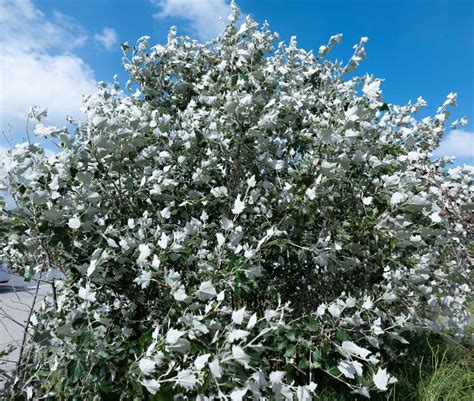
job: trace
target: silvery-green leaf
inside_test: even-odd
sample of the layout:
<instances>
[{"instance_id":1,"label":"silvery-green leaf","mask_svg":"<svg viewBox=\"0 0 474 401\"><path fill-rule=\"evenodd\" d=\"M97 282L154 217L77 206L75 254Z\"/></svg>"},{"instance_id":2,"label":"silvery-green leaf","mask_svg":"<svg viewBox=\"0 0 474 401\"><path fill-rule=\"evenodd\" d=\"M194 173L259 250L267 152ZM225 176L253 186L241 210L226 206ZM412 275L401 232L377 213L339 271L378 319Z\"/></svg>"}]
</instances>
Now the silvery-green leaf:
<instances>
[{"instance_id":1,"label":"silvery-green leaf","mask_svg":"<svg viewBox=\"0 0 474 401\"><path fill-rule=\"evenodd\" d=\"M374 98L378 96L380 92L380 80L375 80L373 81L365 84L363 88L363 93L367 95L370 98Z\"/></svg>"},{"instance_id":2,"label":"silvery-green leaf","mask_svg":"<svg viewBox=\"0 0 474 401\"><path fill-rule=\"evenodd\" d=\"M339 348L340 352L344 355L351 356L349 355L357 356L364 359L371 353L371 351L364 348L360 347L353 342L351 341L343 341L341 347Z\"/></svg>"},{"instance_id":3,"label":"silvery-green leaf","mask_svg":"<svg viewBox=\"0 0 474 401\"><path fill-rule=\"evenodd\" d=\"M239 329L233 329L235 330L231 330L228 334L228 339L230 343L241 340L245 340L248 336L251 333L247 331Z\"/></svg>"},{"instance_id":4,"label":"silvery-green leaf","mask_svg":"<svg viewBox=\"0 0 474 401\"><path fill-rule=\"evenodd\" d=\"M232 355L234 360L235 360L246 368L250 367L249 366L250 358L244 351L240 346L233 345L232 348Z\"/></svg>"},{"instance_id":5,"label":"silvery-green leaf","mask_svg":"<svg viewBox=\"0 0 474 401\"><path fill-rule=\"evenodd\" d=\"M308 198L308 199L313 200L316 198L316 188L313 187L306 189L305 193Z\"/></svg>"},{"instance_id":6,"label":"silvery-green leaf","mask_svg":"<svg viewBox=\"0 0 474 401\"><path fill-rule=\"evenodd\" d=\"M297 401L312 401L313 399L306 387L307 386L298 386L296 392Z\"/></svg>"},{"instance_id":7,"label":"silvery-green leaf","mask_svg":"<svg viewBox=\"0 0 474 401\"><path fill-rule=\"evenodd\" d=\"M392 194L390 202L392 205L396 205L402 202L407 198L406 194L400 192L396 192Z\"/></svg>"},{"instance_id":8,"label":"silvery-green leaf","mask_svg":"<svg viewBox=\"0 0 474 401\"><path fill-rule=\"evenodd\" d=\"M203 354L205 355L200 355L195 359L194 364L195 368L199 371L203 369L207 363L210 357L210 354Z\"/></svg>"},{"instance_id":9,"label":"silvery-green leaf","mask_svg":"<svg viewBox=\"0 0 474 401\"><path fill-rule=\"evenodd\" d=\"M255 325L257 322L257 316L255 312L249 319L249 320L246 327L248 329L252 329Z\"/></svg>"},{"instance_id":10,"label":"silvery-green leaf","mask_svg":"<svg viewBox=\"0 0 474 401\"><path fill-rule=\"evenodd\" d=\"M146 380L142 380L141 383L146 388L149 393L153 395L157 393L161 386L159 382L155 379L149 379L151 380L144 379Z\"/></svg>"},{"instance_id":11,"label":"silvery-green leaf","mask_svg":"<svg viewBox=\"0 0 474 401\"><path fill-rule=\"evenodd\" d=\"M79 218L77 217L71 217L68 222L68 226L72 229L76 230L77 229L81 226L81 222Z\"/></svg>"},{"instance_id":12,"label":"silvery-green leaf","mask_svg":"<svg viewBox=\"0 0 474 401\"><path fill-rule=\"evenodd\" d=\"M341 310L337 304L336 303L333 303L329 306L328 310L331 315L336 318L340 318L339 317L341 313Z\"/></svg>"},{"instance_id":13,"label":"silvery-green leaf","mask_svg":"<svg viewBox=\"0 0 474 401\"><path fill-rule=\"evenodd\" d=\"M174 299L178 301L183 301L187 300L188 297L186 293L185 289L183 285L181 285L173 294Z\"/></svg>"},{"instance_id":14,"label":"silvery-green leaf","mask_svg":"<svg viewBox=\"0 0 474 401\"><path fill-rule=\"evenodd\" d=\"M170 207L165 207L164 209L160 211L160 213L161 217L165 219L169 219L171 216L171 211Z\"/></svg>"},{"instance_id":15,"label":"silvery-green leaf","mask_svg":"<svg viewBox=\"0 0 474 401\"><path fill-rule=\"evenodd\" d=\"M241 200L240 195L238 195L234 202L234 205L232 209L232 212L237 215L241 213L242 213L245 208L245 203Z\"/></svg>"},{"instance_id":16,"label":"silvery-green leaf","mask_svg":"<svg viewBox=\"0 0 474 401\"><path fill-rule=\"evenodd\" d=\"M141 371L144 375L147 375L151 373L155 370L156 365L155 361L152 360L148 358L144 358L139 361L139 367Z\"/></svg>"},{"instance_id":17,"label":"silvery-green leaf","mask_svg":"<svg viewBox=\"0 0 474 401\"><path fill-rule=\"evenodd\" d=\"M138 246L139 256L137 260L138 263L144 263L149 256L151 255L151 251L150 247L146 244L141 244Z\"/></svg>"},{"instance_id":18,"label":"silvery-green leaf","mask_svg":"<svg viewBox=\"0 0 474 401\"><path fill-rule=\"evenodd\" d=\"M367 206L371 204L373 200L373 197L369 196L370 197L366 197L362 198L362 200L363 204Z\"/></svg>"},{"instance_id":19,"label":"silvery-green leaf","mask_svg":"<svg viewBox=\"0 0 474 401\"><path fill-rule=\"evenodd\" d=\"M169 240L169 237L163 232L159 241L158 242L158 246L159 244L160 248L165 249L167 248Z\"/></svg>"},{"instance_id":20,"label":"silvery-green leaf","mask_svg":"<svg viewBox=\"0 0 474 401\"><path fill-rule=\"evenodd\" d=\"M222 372L223 372L218 359L216 358L211 362L209 363L209 367L212 374L217 379L222 377Z\"/></svg>"},{"instance_id":21,"label":"silvery-green leaf","mask_svg":"<svg viewBox=\"0 0 474 401\"><path fill-rule=\"evenodd\" d=\"M361 395L367 398L370 398L370 394L367 386L363 385L359 387L351 392L352 394L356 394Z\"/></svg>"},{"instance_id":22,"label":"silvery-green leaf","mask_svg":"<svg viewBox=\"0 0 474 401\"><path fill-rule=\"evenodd\" d=\"M225 242L225 237L221 234L223 233L217 233L216 236L219 248L223 246Z\"/></svg>"},{"instance_id":23,"label":"silvery-green leaf","mask_svg":"<svg viewBox=\"0 0 474 401\"><path fill-rule=\"evenodd\" d=\"M80 298L84 299L84 300L92 302L96 300L96 293L92 291L88 283L85 288L83 287L79 288L78 294Z\"/></svg>"},{"instance_id":24,"label":"silvery-green leaf","mask_svg":"<svg viewBox=\"0 0 474 401\"><path fill-rule=\"evenodd\" d=\"M269 376L269 381L270 381L272 385L276 385L281 384L286 374L284 371L272 371Z\"/></svg>"},{"instance_id":25,"label":"silvery-green leaf","mask_svg":"<svg viewBox=\"0 0 474 401\"><path fill-rule=\"evenodd\" d=\"M201 283L197 293L198 298L204 301L212 299L216 297L217 293L214 287L210 281L206 281Z\"/></svg>"},{"instance_id":26,"label":"silvery-green leaf","mask_svg":"<svg viewBox=\"0 0 474 401\"><path fill-rule=\"evenodd\" d=\"M255 175L253 175L247 180L247 184L249 188L252 188L256 186L256 179Z\"/></svg>"},{"instance_id":27,"label":"silvery-green leaf","mask_svg":"<svg viewBox=\"0 0 474 401\"><path fill-rule=\"evenodd\" d=\"M166 340L168 344L173 344L177 342L184 334L185 336L185 332L177 330L171 328L167 333Z\"/></svg>"},{"instance_id":28,"label":"silvery-green leaf","mask_svg":"<svg viewBox=\"0 0 474 401\"><path fill-rule=\"evenodd\" d=\"M232 316L232 320L234 323L239 325L242 324L244 319L247 315L245 308L245 307L242 308L236 311L233 311Z\"/></svg>"},{"instance_id":29,"label":"silvery-green leaf","mask_svg":"<svg viewBox=\"0 0 474 401\"><path fill-rule=\"evenodd\" d=\"M230 397L231 401L242 401L248 390L247 386L243 388L239 388L235 389L230 393Z\"/></svg>"},{"instance_id":30,"label":"silvery-green leaf","mask_svg":"<svg viewBox=\"0 0 474 401\"><path fill-rule=\"evenodd\" d=\"M227 231L231 230L234 226L234 225L233 221L225 217L222 217L221 220L221 227L226 231Z\"/></svg>"},{"instance_id":31,"label":"silvery-green leaf","mask_svg":"<svg viewBox=\"0 0 474 401\"><path fill-rule=\"evenodd\" d=\"M377 388L378 389L382 391L386 391L389 380L389 374L388 374L386 369L378 368L378 370L373 376L373 380L374 384Z\"/></svg>"},{"instance_id":32,"label":"silvery-green leaf","mask_svg":"<svg viewBox=\"0 0 474 401\"><path fill-rule=\"evenodd\" d=\"M177 384L186 389L190 389L194 388L197 382L197 378L196 377L191 370L184 369L186 370L182 370L177 373L176 384Z\"/></svg>"},{"instance_id":33,"label":"silvery-green leaf","mask_svg":"<svg viewBox=\"0 0 474 401\"><path fill-rule=\"evenodd\" d=\"M151 276L151 272L147 271L143 271L140 275L133 280L133 281L139 285L144 289L148 287L150 283L152 275Z\"/></svg>"},{"instance_id":34,"label":"silvery-green leaf","mask_svg":"<svg viewBox=\"0 0 474 401\"><path fill-rule=\"evenodd\" d=\"M226 187L223 186L221 187L212 188L211 190L211 194L216 197L219 197L228 196L228 191Z\"/></svg>"},{"instance_id":35,"label":"silvery-green leaf","mask_svg":"<svg viewBox=\"0 0 474 401\"><path fill-rule=\"evenodd\" d=\"M432 222L437 223L439 223L443 221L442 217L440 216L438 212L433 212L435 213L430 214L429 218L430 218Z\"/></svg>"},{"instance_id":36,"label":"silvery-green leaf","mask_svg":"<svg viewBox=\"0 0 474 401\"><path fill-rule=\"evenodd\" d=\"M87 276L89 277L93 274L96 269L97 265L97 260L95 259L91 260L91 261L87 270Z\"/></svg>"},{"instance_id":37,"label":"silvery-green leaf","mask_svg":"<svg viewBox=\"0 0 474 401\"><path fill-rule=\"evenodd\" d=\"M341 361L338 366L339 371L341 371L345 377L349 378L354 379L356 375L358 376L362 376L363 372L363 367L361 363L357 361Z\"/></svg>"}]
</instances>

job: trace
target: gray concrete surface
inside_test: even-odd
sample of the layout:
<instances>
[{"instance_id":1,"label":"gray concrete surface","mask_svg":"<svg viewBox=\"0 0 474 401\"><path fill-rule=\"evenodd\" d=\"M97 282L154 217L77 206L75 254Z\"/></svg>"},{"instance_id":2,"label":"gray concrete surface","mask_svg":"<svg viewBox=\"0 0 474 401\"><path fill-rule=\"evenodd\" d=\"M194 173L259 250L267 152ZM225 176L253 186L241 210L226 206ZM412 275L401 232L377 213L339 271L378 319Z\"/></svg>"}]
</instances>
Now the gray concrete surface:
<instances>
[{"instance_id":1,"label":"gray concrete surface","mask_svg":"<svg viewBox=\"0 0 474 401\"><path fill-rule=\"evenodd\" d=\"M0 284L0 351L5 350L10 346L16 346L15 350L5 357L0 357L0 368L7 370L11 370L16 367L18 360L20 347L23 339L25 324L28 318L33 303L34 297L36 291L37 281L33 280L28 283L18 276L12 275L10 281L7 283ZM39 305L44 296L50 290L50 285L45 283L41 283L36 301L35 308ZM2 383L3 379L0 375L0 390L2 387Z\"/></svg>"}]
</instances>

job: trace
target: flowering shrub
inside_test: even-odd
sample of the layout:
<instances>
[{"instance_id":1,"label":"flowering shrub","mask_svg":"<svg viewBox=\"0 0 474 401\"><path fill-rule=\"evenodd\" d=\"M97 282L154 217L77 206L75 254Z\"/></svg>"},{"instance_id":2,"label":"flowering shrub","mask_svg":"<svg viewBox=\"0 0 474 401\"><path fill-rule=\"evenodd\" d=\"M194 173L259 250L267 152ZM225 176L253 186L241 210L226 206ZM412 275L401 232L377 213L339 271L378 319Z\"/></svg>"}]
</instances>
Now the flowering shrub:
<instances>
[{"instance_id":1,"label":"flowering shrub","mask_svg":"<svg viewBox=\"0 0 474 401\"><path fill-rule=\"evenodd\" d=\"M97 93L84 99L85 120L76 123L77 131L37 124L35 134L55 139L61 150L48 158L41 147L28 142L12 148L4 162L5 184L18 207L13 211L2 210L1 256L27 275L58 267L66 277L33 318L31 336L12 388L12 396L49 397L56 399L171 399L226 400L261 399L312 400L331 382L343 382L349 392L364 396L385 391L398 380L390 371L390 361L403 353L408 335L424 329L461 337L468 321L466 307L472 247L472 168L444 169L449 159L431 160L431 153L439 142L456 95L450 94L435 116L417 120L414 115L426 104L423 99L402 107L383 102L379 78L348 76L365 56L363 37L347 65L324 60L343 35L334 36L315 53L298 48L295 37L288 44L276 43L278 35L247 17L242 24L235 6L223 34L205 45L170 31L167 44L150 47L146 36L132 49L123 44L125 69L131 74L126 93L117 85L100 84ZM40 120L44 113L34 108L30 117Z\"/></svg>"}]
</instances>

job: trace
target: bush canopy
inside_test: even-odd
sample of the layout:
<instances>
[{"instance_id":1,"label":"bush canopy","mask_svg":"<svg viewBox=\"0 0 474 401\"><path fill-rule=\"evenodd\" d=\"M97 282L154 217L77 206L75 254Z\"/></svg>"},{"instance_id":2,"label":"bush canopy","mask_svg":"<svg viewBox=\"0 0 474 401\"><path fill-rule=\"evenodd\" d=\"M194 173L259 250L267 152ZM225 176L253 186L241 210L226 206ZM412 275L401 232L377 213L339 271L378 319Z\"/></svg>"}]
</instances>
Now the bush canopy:
<instances>
[{"instance_id":1,"label":"bush canopy","mask_svg":"<svg viewBox=\"0 0 474 401\"><path fill-rule=\"evenodd\" d=\"M455 94L449 95L434 117L416 118L417 111L427 104L422 98L401 107L383 101L379 78L351 74L365 56L366 37L361 39L348 63L330 62L325 57L343 37L337 34L316 52L299 49L295 37L287 44L277 42L278 35L247 17L243 21L235 4L223 34L206 44L177 35L172 27L165 45L148 46L149 37L142 37L132 49L124 43L124 67L131 76L126 88L100 82L97 93L84 98L84 121L72 121L74 130L36 124L35 135L52 139L61 149L48 157L43 147L30 141L13 147L3 161L4 185L17 207L1 210L0 256L28 277L57 267L65 276L33 317L24 353L10 389L12 398L156 400L311 400L335 383L342 383L349 392L368 397L388 390L397 380L389 366L404 354L410 335L423 331L462 337L468 322L469 278L472 256L473 169L466 166L448 170L449 158L431 159L431 153L440 142ZM41 120L45 113L33 107L29 118Z\"/></svg>"}]
</instances>

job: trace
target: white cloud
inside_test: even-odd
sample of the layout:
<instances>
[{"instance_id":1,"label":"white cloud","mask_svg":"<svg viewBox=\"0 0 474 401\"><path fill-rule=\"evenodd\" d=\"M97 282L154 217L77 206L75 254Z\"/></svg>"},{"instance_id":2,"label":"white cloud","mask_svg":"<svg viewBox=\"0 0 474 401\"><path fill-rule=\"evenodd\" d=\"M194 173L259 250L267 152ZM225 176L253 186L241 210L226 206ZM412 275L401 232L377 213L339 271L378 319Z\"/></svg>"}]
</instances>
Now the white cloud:
<instances>
[{"instance_id":1,"label":"white cloud","mask_svg":"<svg viewBox=\"0 0 474 401\"><path fill-rule=\"evenodd\" d=\"M84 30L76 20L57 11L53 13L52 18L48 19L41 11L36 8L31 0L0 0L0 39L2 47L10 48L14 47L17 51L27 51L70 50L84 44L87 39L87 36Z\"/></svg>"},{"instance_id":2,"label":"white cloud","mask_svg":"<svg viewBox=\"0 0 474 401\"><path fill-rule=\"evenodd\" d=\"M467 131L456 129L450 132L441 142L439 147L433 152L433 157L450 156L454 156L458 159L471 159L472 163L474 160L474 132Z\"/></svg>"},{"instance_id":3,"label":"white cloud","mask_svg":"<svg viewBox=\"0 0 474 401\"><path fill-rule=\"evenodd\" d=\"M19 140L24 133L27 114L30 106L48 107L48 123L64 125L66 115L78 116L83 94L94 92L96 84L91 68L79 57L70 52L86 43L87 37L83 28L73 19L59 12L54 12L51 18L47 18L30 0L0 0L0 119L2 131L11 132L14 142Z\"/></svg>"},{"instance_id":4,"label":"white cloud","mask_svg":"<svg viewBox=\"0 0 474 401\"><path fill-rule=\"evenodd\" d=\"M98 33L94 35L94 39L102 45L106 50L110 50L114 48L118 41L118 35L115 29L107 27L105 27L102 31L102 33Z\"/></svg>"},{"instance_id":5,"label":"white cloud","mask_svg":"<svg viewBox=\"0 0 474 401\"><path fill-rule=\"evenodd\" d=\"M35 105L48 108L48 121L64 124L66 115L78 115L82 100L82 95L93 91L95 87L92 69L79 57L69 54L53 56L43 53L26 53L9 50L4 53L1 65L2 75L6 78L1 84L2 89L0 114L2 123L10 122L15 131L19 128L23 130L26 120L27 113L30 106Z\"/></svg>"},{"instance_id":6,"label":"white cloud","mask_svg":"<svg viewBox=\"0 0 474 401\"><path fill-rule=\"evenodd\" d=\"M200 38L204 40L210 39L221 33L225 24L226 19L230 13L231 9L229 4L224 0L152 0L152 3L160 8L160 11L153 16L156 18L177 18L189 21L192 31Z\"/></svg>"}]
</instances>

